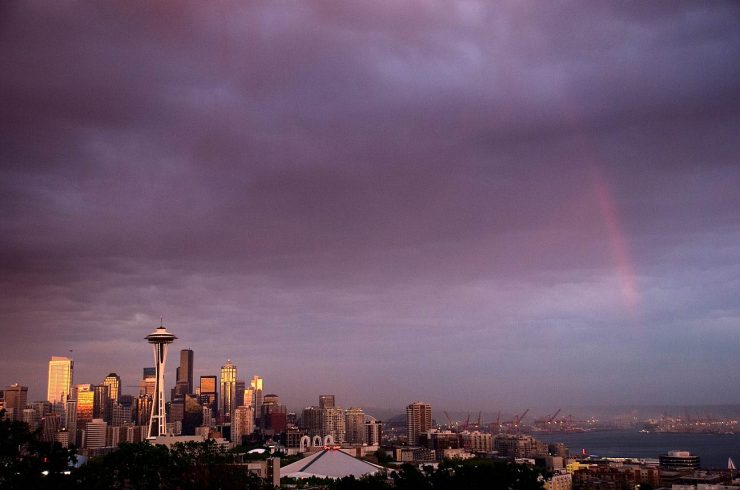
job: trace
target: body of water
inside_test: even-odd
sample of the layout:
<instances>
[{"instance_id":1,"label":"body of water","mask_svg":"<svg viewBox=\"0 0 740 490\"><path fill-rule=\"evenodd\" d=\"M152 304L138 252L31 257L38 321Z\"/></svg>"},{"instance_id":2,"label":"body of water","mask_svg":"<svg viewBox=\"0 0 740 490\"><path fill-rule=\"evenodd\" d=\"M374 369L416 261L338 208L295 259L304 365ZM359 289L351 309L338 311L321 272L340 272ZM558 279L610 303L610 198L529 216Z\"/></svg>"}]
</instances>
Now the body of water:
<instances>
[{"instance_id":1,"label":"body of water","mask_svg":"<svg viewBox=\"0 0 740 490\"><path fill-rule=\"evenodd\" d=\"M671 450L687 450L701 458L701 465L705 468L727 468L728 457L732 457L737 467L740 462L740 434L710 434L642 433L635 431L596 431L598 432L571 433L534 434L535 438L547 443L562 442L569 447L571 454L579 454L584 447L589 454L607 457L657 458Z\"/></svg>"}]
</instances>

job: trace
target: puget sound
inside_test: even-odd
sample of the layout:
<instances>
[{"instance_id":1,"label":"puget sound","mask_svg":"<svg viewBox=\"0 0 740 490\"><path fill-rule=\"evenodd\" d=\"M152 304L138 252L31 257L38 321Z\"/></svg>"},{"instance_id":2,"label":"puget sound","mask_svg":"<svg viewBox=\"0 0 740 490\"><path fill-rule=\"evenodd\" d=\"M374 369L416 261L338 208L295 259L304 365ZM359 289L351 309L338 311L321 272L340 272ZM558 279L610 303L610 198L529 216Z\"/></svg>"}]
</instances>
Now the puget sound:
<instances>
[{"instance_id":1,"label":"puget sound","mask_svg":"<svg viewBox=\"0 0 740 490\"><path fill-rule=\"evenodd\" d=\"M700 457L702 468L725 469L730 456L736 463L740 460L740 434L736 434L641 432L634 430L615 430L613 431L598 431L566 433L560 432L535 434L536 439L549 443L562 442L568 446L571 454L580 454L584 448L588 454L595 456L608 457L656 458L672 450L687 450Z\"/></svg>"}]
</instances>

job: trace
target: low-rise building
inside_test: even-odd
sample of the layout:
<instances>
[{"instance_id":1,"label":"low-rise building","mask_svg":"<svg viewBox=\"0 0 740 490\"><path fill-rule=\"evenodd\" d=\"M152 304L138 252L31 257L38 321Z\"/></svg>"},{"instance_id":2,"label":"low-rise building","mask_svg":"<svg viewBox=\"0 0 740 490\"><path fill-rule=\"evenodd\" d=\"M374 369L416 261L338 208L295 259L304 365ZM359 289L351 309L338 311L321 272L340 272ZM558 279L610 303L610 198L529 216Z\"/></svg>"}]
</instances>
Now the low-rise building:
<instances>
[{"instance_id":1,"label":"low-rise building","mask_svg":"<svg viewBox=\"0 0 740 490\"><path fill-rule=\"evenodd\" d=\"M499 434L493 438L493 446L500 456L511 458L534 458L540 456L544 456L548 455L547 444L543 443L528 435L511 435Z\"/></svg>"},{"instance_id":2,"label":"low-rise building","mask_svg":"<svg viewBox=\"0 0 740 490\"><path fill-rule=\"evenodd\" d=\"M544 485L544 490L572 490L573 486L572 475L568 473L563 471L563 472L554 474L545 480Z\"/></svg>"},{"instance_id":3,"label":"low-rise building","mask_svg":"<svg viewBox=\"0 0 740 490\"><path fill-rule=\"evenodd\" d=\"M477 453L489 453L493 451L493 436L489 433L483 433L479 431L467 432L469 431L463 431L461 435L463 447L469 451Z\"/></svg>"}]
</instances>

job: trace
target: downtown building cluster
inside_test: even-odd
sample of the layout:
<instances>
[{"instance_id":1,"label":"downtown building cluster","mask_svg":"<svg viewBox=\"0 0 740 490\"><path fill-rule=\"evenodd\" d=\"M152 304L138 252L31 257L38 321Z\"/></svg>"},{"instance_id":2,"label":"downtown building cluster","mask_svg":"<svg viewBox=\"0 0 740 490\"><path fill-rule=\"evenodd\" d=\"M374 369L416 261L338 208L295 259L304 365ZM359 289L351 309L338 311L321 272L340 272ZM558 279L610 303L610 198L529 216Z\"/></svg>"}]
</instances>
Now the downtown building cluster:
<instances>
[{"instance_id":1,"label":"downtown building cluster","mask_svg":"<svg viewBox=\"0 0 740 490\"><path fill-rule=\"evenodd\" d=\"M194 377L195 352L190 349L181 349L179 355L175 378L159 401L158 370L164 371L164 358L161 366L143 367L141 378L133 384L124 385L119 375L113 372L101 377L98 383L75 384L75 361L68 357L54 356L49 360L47 394L46 400L28 402L28 387L13 383L0 392L0 408L5 409L5 417L27 423L32 430L39 430L43 441L56 441L65 446L75 445L83 454L92 455L108 452L122 442L135 442L162 437L196 440L214 439L224 446L252 445L267 442L289 454L307 451L329 445L350 448L363 448L362 452L378 450L383 425L357 407L343 408L337 405L333 394L319 395L317 406L308 406L298 413L288 411L277 394L265 392L264 379L257 374L243 380L236 364L229 360L215 374ZM149 340L153 335L168 334L162 326L147 338L155 347L155 361L162 342ZM159 403L163 408L162 421L157 416Z\"/></svg>"}]
</instances>

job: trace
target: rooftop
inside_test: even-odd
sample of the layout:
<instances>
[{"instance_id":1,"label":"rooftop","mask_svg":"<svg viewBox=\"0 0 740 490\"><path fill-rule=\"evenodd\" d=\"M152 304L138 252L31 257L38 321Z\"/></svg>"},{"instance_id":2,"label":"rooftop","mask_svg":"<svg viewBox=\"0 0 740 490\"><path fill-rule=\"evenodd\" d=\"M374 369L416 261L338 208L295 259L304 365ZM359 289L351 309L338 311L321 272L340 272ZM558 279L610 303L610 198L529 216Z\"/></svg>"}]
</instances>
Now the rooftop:
<instances>
[{"instance_id":1,"label":"rooftop","mask_svg":"<svg viewBox=\"0 0 740 490\"><path fill-rule=\"evenodd\" d=\"M371 474L375 474L385 468L353 457L348 454L338 449L324 449L324 450L281 468L281 475L296 478L307 478L314 476L321 478L327 477L332 478L342 478L348 476L354 476L358 478L364 475Z\"/></svg>"}]
</instances>

